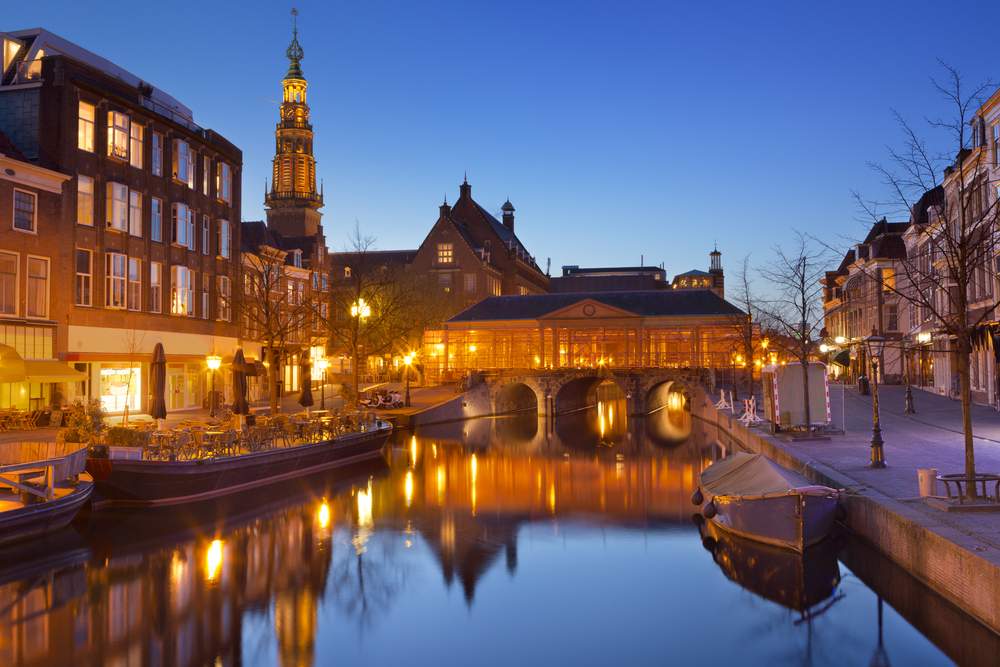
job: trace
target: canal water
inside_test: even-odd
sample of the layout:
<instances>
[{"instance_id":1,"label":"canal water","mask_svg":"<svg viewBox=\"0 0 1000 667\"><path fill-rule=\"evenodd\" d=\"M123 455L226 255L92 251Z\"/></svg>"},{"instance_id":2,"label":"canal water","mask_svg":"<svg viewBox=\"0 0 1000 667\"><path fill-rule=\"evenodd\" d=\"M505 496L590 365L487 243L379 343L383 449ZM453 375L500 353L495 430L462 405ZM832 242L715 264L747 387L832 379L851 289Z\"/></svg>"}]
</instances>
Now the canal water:
<instances>
[{"instance_id":1,"label":"canal water","mask_svg":"<svg viewBox=\"0 0 1000 667\"><path fill-rule=\"evenodd\" d=\"M625 420L622 400L609 400L581 413L549 423L532 414L472 421L397 435L383 460L193 510L118 513L87 518L45 543L0 552L0 665L660 665L898 665L991 664L1000 653L998 639L863 544L841 536L803 558L717 534L693 522L690 498L700 471L724 453L681 410L666 409L644 420Z\"/></svg>"}]
</instances>

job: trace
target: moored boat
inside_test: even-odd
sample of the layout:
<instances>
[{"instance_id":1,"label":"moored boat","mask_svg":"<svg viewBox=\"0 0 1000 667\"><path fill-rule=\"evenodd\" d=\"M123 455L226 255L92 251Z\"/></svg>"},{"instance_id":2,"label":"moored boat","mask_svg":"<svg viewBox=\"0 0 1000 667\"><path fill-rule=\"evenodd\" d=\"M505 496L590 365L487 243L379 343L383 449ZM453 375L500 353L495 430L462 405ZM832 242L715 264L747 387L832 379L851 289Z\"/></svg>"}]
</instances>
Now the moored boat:
<instances>
[{"instance_id":1,"label":"moored boat","mask_svg":"<svg viewBox=\"0 0 1000 667\"><path fill-rule=\"evenodd\" d=\"M96 491L93 506L95 510L113 507L144 507L176 505L212 499L336 467L345 466L379 456L393 429L388 422L377 421L361 430L340 435L331 439L232 455L182 460L150 460L135 458L88 458L87 469L95 479Z\"/></svg>"},{"instance_id":2,"label":"moored boat","mask_svg":"<svg viewBox=\"0 0 1000 667\"><path fill-rule=\"evenodd\" d=\"M50 443L23 443L14 442L0 444L0 545L36 538L62 529L72 521L90 497L93 490L91 477L83 472L86 459L86 449L78 445Z\"/></svg>"},{"instance_id":3,"label":"moored boat","mask_svg":"<svg viewBox=\"0 0 1000 667\"><path fill-rule=\"evenodd\" d=\"M702 514L719 527L750 539L802 552L807 547L820 541L828 535L836 518L840 492L829 487L813 484L804 477L777 464L762 455L739 452L714 464L702 472L700 485L693 500L699 505L703 504Z\"/></svg>"}]
</instances>

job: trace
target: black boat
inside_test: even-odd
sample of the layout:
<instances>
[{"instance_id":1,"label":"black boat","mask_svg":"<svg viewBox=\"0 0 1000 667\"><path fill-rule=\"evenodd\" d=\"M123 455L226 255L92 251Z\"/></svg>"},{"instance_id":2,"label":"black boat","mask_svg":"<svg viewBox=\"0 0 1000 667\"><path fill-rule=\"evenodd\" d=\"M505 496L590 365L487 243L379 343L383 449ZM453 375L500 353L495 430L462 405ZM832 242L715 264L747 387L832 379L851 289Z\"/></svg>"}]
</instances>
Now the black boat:
<instances>
[{"instance_id":1,"label":"black boat","mask_svg":"<svg viewBox=\"0 0 1000 667\"><path fill-rule=\"evenodd\" d=\"M87 469L95 479L96 491L92 506L96 510L113 507L146 507L176 505L207 500L328 469L347 465L379 456L392 431L391 424L379 421L362 431L345 434L329 440L236 455L173 461L103 458L88 458Z\"/></svg>"}]
</instances>

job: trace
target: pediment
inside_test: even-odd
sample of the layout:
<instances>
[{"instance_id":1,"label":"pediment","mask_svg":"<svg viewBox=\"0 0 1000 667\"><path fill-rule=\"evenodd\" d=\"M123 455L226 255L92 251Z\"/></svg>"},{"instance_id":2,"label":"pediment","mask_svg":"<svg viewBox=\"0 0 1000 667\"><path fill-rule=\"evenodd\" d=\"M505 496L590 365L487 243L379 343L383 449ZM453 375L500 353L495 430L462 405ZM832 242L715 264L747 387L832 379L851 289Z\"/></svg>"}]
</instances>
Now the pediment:
<instances>
[{"instance_id":1,"label":"pediment","mask_svg":"<svg viewBox=\"0 0 1000 667\"><path fill-rule=\"evenodd\" d=\"M639 317L636 313L611 306L591 298L584 298L579 301L546 314L538 319L599 319L629 317Z\"/></svg>"}]
</instances>

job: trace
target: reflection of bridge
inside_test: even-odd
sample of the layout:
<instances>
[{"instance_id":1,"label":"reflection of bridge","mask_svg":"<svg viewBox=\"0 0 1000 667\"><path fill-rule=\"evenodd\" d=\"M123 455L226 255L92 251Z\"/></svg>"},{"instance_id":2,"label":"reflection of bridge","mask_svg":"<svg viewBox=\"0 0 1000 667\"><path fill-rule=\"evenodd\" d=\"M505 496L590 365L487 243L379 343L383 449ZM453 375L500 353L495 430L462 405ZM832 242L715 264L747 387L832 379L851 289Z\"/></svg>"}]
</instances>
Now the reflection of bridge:
<instances>
[{"instance_id":1,"label":"reflection of bridge","mask_svg":"<svg viewBox=\"0 0 1000 667\"><path fill-rule=\"evenodd\" d=\"M483 376L489 413L496 415L536 409L540 415L556 416L580 411L597 403L597 388L603 385L618 389L619 397L625 398L627 415L645 415L669 407L680 407L670 403L672 394L689 397L692 391L707 380L707 371L703 369L659 368L642 369L638 368L613 369L607 368L587 368L501 372Z\"/></svg>"}]
</instances>

